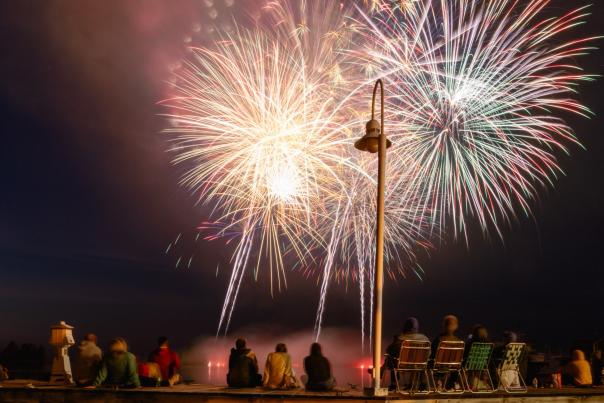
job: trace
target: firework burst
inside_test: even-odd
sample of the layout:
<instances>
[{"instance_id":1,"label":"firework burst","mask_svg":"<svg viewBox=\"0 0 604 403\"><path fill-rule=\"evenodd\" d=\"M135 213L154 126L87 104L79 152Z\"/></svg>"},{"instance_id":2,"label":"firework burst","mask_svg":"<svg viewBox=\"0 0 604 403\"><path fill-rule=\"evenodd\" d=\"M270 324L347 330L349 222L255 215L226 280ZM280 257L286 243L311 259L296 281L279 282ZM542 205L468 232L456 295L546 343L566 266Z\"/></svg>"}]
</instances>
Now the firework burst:
<instances>
[{"instance_id":1,"label":"firework burst","mask_svg":"<svg viewBox=\"0 0 604 403\"><path fill-rule=\"evenodd\" d=\"M477 219L484 232L493 227L500 235L500 229L518 209L527 214L539 188L551 183L560 172L555 155L556 150L566 152L566 145L578 143L571 129L554 113L562 111L589 116L589 110L574 99L578 83L593 79L572 62L574 57L584 54L592 48L586 45L592 38L555 43L557 37L581 22L587 16L583 7L556 18L540 17L549 0L511 1L436 0L408 3L405 7L383 4L379 12L364 19L369 27L360 63L371 65L371 71L386 81L390 111L390 134L398 146L393 152L404 154L411 181L408 185L410 193L426 195L427 207L434 215L432 222L444 230L449 223L456 234L466 234L469 218Z\"/></svg>"},{"instance_id":2,"label":"firework burst","mask_svg":"<svg viewBox=\"0 0 604 403\"><path fill-rule=\"evenodd\" d=\"M391 278L411 271L421 277L421 269L415 263L417 250L431 247L427 240L452 228L454 234L467 236L468 222L476 219L485 233L492 228L497 232L518 211L529 213L532 199L561 172L555 154L578 142L570 128L555 114L560 110L588 116L591 112L574 99L578 82L592 80L570 61L589 50L589 38L554 44L557 36L583 21L586 9L573 10L559 18L540 19L548 0L511 1L443 0L367 1L367 10L352 10L335 1L269 1L253 31L236 26L210 47L192 48L191 59L178 71L174 96L162 102L168 109L173 126L168 132L176 162L188 167L182 181L210 211L210 219L201 226L216 231L209 237L228 239L233 247L230 278L218 328L226 332L246 271L268 274L271 290L285 286L288 266L317 275L320 291L315 328L319 336L330 282L352 278L359 282L362 330L366 330L366 302L372 301L375 248L376 159L352 149L370 100L358 94L377 78L384 79L388 104L385 131L394 144L387 157L385 263Z\"/></svg>"}]
</instances>

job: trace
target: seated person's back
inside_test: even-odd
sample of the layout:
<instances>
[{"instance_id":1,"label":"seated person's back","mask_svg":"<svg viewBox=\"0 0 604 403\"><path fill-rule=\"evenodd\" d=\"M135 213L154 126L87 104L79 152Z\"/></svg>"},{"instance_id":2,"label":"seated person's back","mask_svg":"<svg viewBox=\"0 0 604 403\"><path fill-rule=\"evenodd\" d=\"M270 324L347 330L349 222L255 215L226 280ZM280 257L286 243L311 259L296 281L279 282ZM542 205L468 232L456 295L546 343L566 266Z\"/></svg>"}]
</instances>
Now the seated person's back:
<instances>
[{"instance_id":1,"label":"seated person's back","mask_svg":"<svg viewBox=\"0 0 604 403\"><path fill-rule=\"evenodd\" d=\"M574 350L572 354L572 360L565 366L563 372L568 376L572 377L572 381L574 385L579 387L586 386L591 386L593 381L591 371L591 367L589 363L585 358L585 354L580 350Z\"/></svg>"},{"instance_id":2,"label":"seated person's back","mask_svg":"<svg viewBox=\"0 0 604 403\"><path fill-rule=\"evenodd\" d=\"M311 390L331 390L334 386L334 382L331 371L331 366L328 359L322 355L321 345L317 343L313 343L311 346L311 354L304 359L304 368L308 378L306 386L306 389Z\"/></svg>"},{"instance_id":3,"label":"seated person's back","mask_svg":"<svg viewBox=\"0 0 604 403\"><path fill-rule=\"evenodd\" d=\"M152 352L149 357L150 362L158 364L161 372L161 377L163 382L170 385L177 383L180 379L178 372L181 366L180 358L176 352L170 349L169 345L169 341L167 337L163 336L158 338L158 348Z\"/></svg>"},{"instance_id":4,"label":"seated person's back","mask_svg":"<svg viewBox=\"0 0 604 403\"><path fill-rule=\"evenodd\" d=\"M241 338L236 340L236 347L232 349L229 359L229 372L227 375L227 382L230 387L253 387L261 385L261 378L258 372L258 365L256 356L250 349L246 347L246 340Z\"/></svg>"},{"instance_id":5,"label":"seated person's back","mask_svg":"<svg viewBox=\"0 0 604 403\"><path fill-rule=\"evenodd\" d=\"M99 370L92 386L106 385L128 387L140 387L140 381L137 372L136 358L132 353L128 352L125 340L119 338L112 340L109 346L109 353L104 356Z\"/></svg>"},{"instance_id":6,"label":"seated person's back","mask_svg":"<svg viewBox=\"0 0 604 403\"><path fill-rule=\"evenodd\" d=\"M287 352L287 348L285 344L279 343L276 347L275 351L268 354L265 366L263 381L263 386L272 389L277 389L292 388L297 386L297 382L294 375L292 368L290 355Z\"/></svg>"}]
</instances>

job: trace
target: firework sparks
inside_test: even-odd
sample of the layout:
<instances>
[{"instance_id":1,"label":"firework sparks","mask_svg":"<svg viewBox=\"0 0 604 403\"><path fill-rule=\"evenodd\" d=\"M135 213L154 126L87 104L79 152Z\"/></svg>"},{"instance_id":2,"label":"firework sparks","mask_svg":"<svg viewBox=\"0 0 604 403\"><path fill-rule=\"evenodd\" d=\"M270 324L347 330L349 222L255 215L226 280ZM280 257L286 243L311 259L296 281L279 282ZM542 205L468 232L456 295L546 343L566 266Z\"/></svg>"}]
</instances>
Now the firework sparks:
<instances>
[{"instance_id":1,"label":"firework sparks","mask_svg":"<svg viewBox=\"0 0 604 403\"><path fill-rule=\"evenodd\" d=\"M311 248L319 248L323 241L317 227L327 213L322 210L321 195L346 185L336 173L349 163L342 155L347 146L346 139L341 133L344 128L334 116L336 107L330 87L312 79L303 63L287 48L259 32L240 30L235 34L226 36L214 49L194 49L195 60L184 67L179 75L178 96L163 102L173 110L171 118L176 126L172 129L176 162L193 162L193 166L183 178L182 183L198 194L204 203L211 205L220 222L225 224L219 235L235 231L241 235L232 262L233 270L220 323L228 323L246 267L255 259L254 273L257 277L263 259L267 259L272 288L285 285L284 254L289 249L302 263L307 259Z\"/></svg>"},{"instance_id":2,"label":"firework sparks","mask_svg":"<svg viewBox=\"0 0 604 403\"><path fill-rule=\"evenodd\" d=\"M589 116L589 110L573 98L578 83L593 79L571 62L574 57L584 54L592 48L586 45L592 38L555 43L556 36L580 23L586 15L584 7L557 18L539 19L549 0L532 0L525 2L502 0L483 2L468 0L438 0L409 3L404 11L401 7L382 7L380 12L368 17L370 50L360 57L385 81L389 99L392 140L400 145L393 153L404 153L412 180L408 185L412 193L426 195L427 207L436 215L432 221L445 230L449 222L456 234L463 233L467 238L467 222L474 217L486 233L491 227L500 234L501 226L519 209L528 214L539 187L550 184L561 171L555 156L556 149L566 152L566 145L578 142L571 130L554 112L566 111Z\"/></svg>"},{"instance_id":3,"label":"firework sparks","mask_svg":"<svg viewBox=\"0 0 604 403\"><path fill-rule=\"evenodd\" d=\"M205 239L223 238L233 245L230 278L218 328L227 330L246 270L251 269L255 277L266 269L272 291L286 285L287 266L319 274L320 295L314 332L320 335L329 285L336 279L355 279L359 282L362 329L366 329L366 300L372 301L373 286L376 188L373 178L377 162L373 157L356 152L352 146L369 101L357 92L376 77L385 80L388 102L385 131L395 145L389 152L386 195L386 266L391 277L411 271L421 277L421 268L414 266L416 250L431 247L427 239L452 228L454 234L467 236L467 223L475 218L485 232L499 229L519 209L527 213L539 187L551 183L560 171L554 153L577 141L569 127L553 112L562 110L589 116L589 110L573 99L577 83L593 79L568 60L590 51L589 38L553 45L556 36L584 20L585 8L572 11L559 18L538 19L549 0L527 0L525 9L516 1L439 0L369 1L367 14L353 18L353 12L336 1L269 1L254 31L236 26L212 47L192 48L192 58L177 73L175 96L163 102L169 109L173 127L168 130L176 162L190 167L182 180L211 211L211 221L199 227L216 231Z\"/></svg>"}]
</instances>

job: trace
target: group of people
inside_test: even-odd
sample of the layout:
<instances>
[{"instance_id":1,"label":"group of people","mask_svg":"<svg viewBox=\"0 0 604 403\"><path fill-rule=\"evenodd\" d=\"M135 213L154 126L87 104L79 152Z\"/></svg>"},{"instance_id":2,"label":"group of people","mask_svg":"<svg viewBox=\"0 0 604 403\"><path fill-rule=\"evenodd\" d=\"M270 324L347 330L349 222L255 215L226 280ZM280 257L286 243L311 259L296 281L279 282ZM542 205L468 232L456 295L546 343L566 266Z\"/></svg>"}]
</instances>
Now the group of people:
<instances>
[{"instance_id":1,"label":"group of people","mask_svg":"<svg viewBox=\"0 0 604 403\"><path fill-rule=\"evenodd\" d=\"M97 337L93 334L88 334L78 346L74 364L74 379L77 385L88 388L93 388L101 386L130 387L139 387L143 384L158 385L173 385L180 380L179 370L181 365L180 359L177 353L170 349L168 338L163 336L158 339L157 348L150 354L147 362L137 363L136 357L129 351L127 342L122 338L115 338L108 344L108 350L104 355L97 343Z\"/></svg>"},{"instance_id":2,"label":"group of people","mask_svg":"<svg viewBox=\"0 0 604 403\"><path fill-rule=\"evenodd\" d=\"M277 343L275 351L268 354L262 376L260 375L257 357L251 349L247 347L246 339L240 338L235 341L235 347L231 349L229 360L229 371L227 375L227 383L229 387L238 388L256 387L261 386L271 389L283 389L298 388L300 384L292 368L291 356L287 353L287 346L283 343ZM316 391L328 391L333 389L336 383L333 377L331 365L328 359L323 355L321 345L317 343L313 343L310 348L310 353L304 360L304 366L305 376L302 380L307 390Z\"/></svg>"},{"instance_id":3,"label":"group of people","mask_svg":"<svg viewBox=\"0 0 604 403\"><path fill-rule=\"evenodd\" d=\"M591 368L590 362L586 360L584 352L580 350L574 350L570 361L559 370L567 384L579 387L584 387L601 384L602 363L601 352L599 352L599 360L593 361L599 363L598 368ZM405 322L401 333L394 336L394 340L386 349L387 356L381 375L385 373L384 369L389 369L391 374L391 388L395 387L394 382L395 372L402 343L406 340L423 341L429 341L428 337L420 332L418 318L410 317ZM505 386L518 386L518 371L503 371L499 373L495 370L503 358L508 344L517 342L517 335L513 332L504 332L504 341L496 346L493 351L491 373ZM431 358L434 358L438 345L443 341L462 341L457 335L459 324L458 318L453 315L446 315L443 320L443 331L432 342ZM487 329L484 325L476 325L472 333L465 342L464 362L473 343L492 343ZM449 385L442 385L447 388L453 388L456 378L453 376L448 379ZM527 354L519 366L526 365ZM597 381L592 378L592 372L597 375Z\"/></svg>"},{"instance_id":4,"label":"group of people","mask_svg":"<svg viewBox=\"0 0 604 403\"><path fill-rule=\"evenodd\" d=\"M97 337L93 334L88 334L77 348L74 366L74 379L79 386L90 388L102 386L133 387L147 386L174 385L180 381L179 371L181 364L178 354L170 348L168 337L159 337L157 347L149 356L148 361L137 363L136 357L128 350L128 345L123 338L115 338L109 343L107 352L103 354L97 343ZM313 343L310 347L310 353L304 360L304 375L298 380L292 368L292 360L284 343L278 343L274 352L269 353L262 373L261 374L256 354L248 347L245 338L238 338L230 352L227 379L228 386L234 388L263 387L270 389L288 389L302 386L311 391L332 391L336 384L330 362L323 354L321 344ZM580 387L601 384L602 362L601 352L591 366L582 350L574 350L571 359L560 371L569 384ZM384 365L381 369L381 377L389 370L391 382L391 389L395 387L397 365L402 343L407 340L430 342L429 338L420 331L419 320L413 316L405 321L401 333L395 335L391 344L387 347ZM504 356L507 344L517 342L517 335L512 332L506 332L504 342L493 349L491 375L498 376L501 383L511 385L518 382L518 373L511 374L499 373L495 369ZM457 335L460 323L455 315L446 315L443 320L443 330L432 342L431 358L434 358L437 346L443 341L462 341ZM486 326L476 325L472 333L465 342L465 359L473 343L491 343ZM457 388L455 376L447 378L445 388ZM592 377L593 370L598 375Z\"/></svg>"}]
</instances>

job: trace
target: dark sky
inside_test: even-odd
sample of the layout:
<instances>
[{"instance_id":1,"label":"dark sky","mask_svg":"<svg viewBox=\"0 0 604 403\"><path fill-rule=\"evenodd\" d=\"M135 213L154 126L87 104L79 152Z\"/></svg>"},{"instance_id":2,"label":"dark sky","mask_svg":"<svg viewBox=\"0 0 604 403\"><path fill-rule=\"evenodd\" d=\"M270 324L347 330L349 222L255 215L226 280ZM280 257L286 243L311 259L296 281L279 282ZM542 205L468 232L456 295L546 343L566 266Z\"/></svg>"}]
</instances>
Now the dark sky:
<instances>
[{"instance_id":1,"label":"dark sky","mask_svg":"<svg viewBox=\"0 0 604 403\"><path fill-rule=\"evenodd\" d=\"M76 326L77 335L93 330L103 339L123 335L139 348L148 348L158 334L169 334L180 347L215 331L227 277L226 269L215 276L216 265L228 257L220 244L200 245L192 268L174 270L174 256L165 256L165 248L181 232L188 233L203 216L193 197L178 186L179 170L171 166L160 130L166 125L157 102L165 95L168 67L182 56L183 42L195 23L206 24L208 11L200 0L136 0L17 0L0 2L0 184L0 344L13 339L23 342L46 343L50 325L62 319ZM567 117L587 150L571 147L571 157L559 155L566 175L534 205L534 217L520 217L505 234L505 241L474 236L467 247L464 243L446 243L420 262L427 273L423 282L411 279L385 285L385 334L395 331L408 314L418 315L426 331L434 335L444 314L458 313L465 334L475 322L485 323L495 335L508 328L525 332L532 340L557 345L583 338L604 337L604 276L602 252L604 147L602 109L603 80L584 86L579 98L598 114L591 120ZM233 328L277 326L291 331L313 326L318 290L313 283L292 272L288 290L271 298L266 283L247 279L233 321ZM357 327L359 314L356 287L332 287L327 304L326 326ZM577 31L586 35L604 32L604 4L596 1L588 24ZM603 54L600 50L580 61L588 72L603 73ZM554 1L554 6L566 4L564 9L584 2Z\"/></svg>"}]
</instances>

